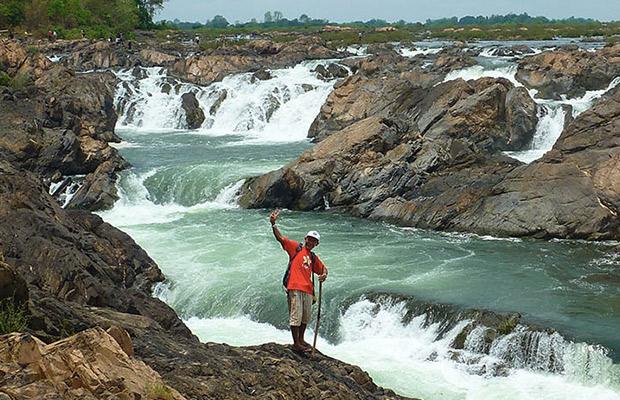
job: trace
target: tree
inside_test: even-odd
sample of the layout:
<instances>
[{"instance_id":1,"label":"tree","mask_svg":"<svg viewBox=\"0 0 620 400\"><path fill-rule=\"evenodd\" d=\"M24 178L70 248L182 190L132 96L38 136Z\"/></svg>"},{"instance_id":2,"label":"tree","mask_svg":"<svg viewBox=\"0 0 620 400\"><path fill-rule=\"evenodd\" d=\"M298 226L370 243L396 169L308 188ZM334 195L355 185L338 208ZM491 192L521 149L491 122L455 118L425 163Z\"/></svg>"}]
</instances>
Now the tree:
<instances>
[{"instance_id":1,"label":"tree","mask_svg":"<svg viewBox=\"0 0 620 400\"><path fill-rule=\"evenodd\" d=\"M206 25L207 27L218 28L223 28L221 29L228 27L229 23L226 18L220 15L215 15L211 21L207 21Z\"/></svg>"},{"instance_id":2,"label":"tree","mask_svg":"<svg viewBox=\"0 0 620 400\"><path fill-rule=\"evenodd\" d=\"M273 14L273 20L276 22L278 22L282 20L283 18L283 13L279 11L274 11Z\"/></svg>"},{"instance_id":3,"label":"tree","mask_svg":"<svg viewBox=\"0 0 620 400\"><path fill-rule=\"evenodd\" d=\"M305 25L310 23L310 19L308 15L306 14L302 14L299 18L300 23L304 24Z\"/></svg>"},{"instance_id":4,"label":"tree","mask_svg":"<svg viewBox=\"0 0 620 400\"><path fill-rule=\"evenodd\" d=\"M273 22L273 18L271 13L272 12L268 11L264 14L264 21L265 23L269 23Z\"/></svg>"},{"instance_id":5,"label":"tree","mask_svg":"<svg viewBox=\"0 0 620 400\"><path fill-rule=\"evenodd\" d=\"M153 26L153 22L152 19L155 12L163 7L164 0L134 0L136 5L138 9L138 16L140 28L149 28Z\"/></svg>"}]
</instances>

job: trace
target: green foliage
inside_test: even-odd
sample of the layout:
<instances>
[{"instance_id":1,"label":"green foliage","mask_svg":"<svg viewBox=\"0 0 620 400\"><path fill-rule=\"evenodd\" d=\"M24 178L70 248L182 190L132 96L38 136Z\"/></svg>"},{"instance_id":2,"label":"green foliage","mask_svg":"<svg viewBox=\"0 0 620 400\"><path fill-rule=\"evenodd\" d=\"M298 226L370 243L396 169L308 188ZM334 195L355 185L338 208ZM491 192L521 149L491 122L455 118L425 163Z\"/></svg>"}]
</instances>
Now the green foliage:
<instances>
[{"instance_id":1,"label":"green foliage","mask_svg":"<svg viewBox=\"0 0 620 400\"><path fill-rule=\"evenodd\" d=\"M71 37L75 29L82 28L89 31L96 31L100 33L105 30L117 32L128 32L136 28L147 29L157 27L152 20L154 13L163 6L164 0L0 0L0 26L15 27L19 26L30 31L38 32L39 35L43 35L50 29L57 30L59 37ZM94 33L92 37L98 37ZM61 36L61 31L65 34Z\"/></svg>"},{"instance_id":2,"label":"green foliage","mask_svg":"<svg viewBox=\"0 0 620 400\"><path fill-rule=\"evenodd\" d=\"M14 90L19 90L23 89L29 85L30 83L31 85L31 79L30 75L26 73L27 74L18 74L10 80L9 87Z\"/></svg>"},{"instance_id":3,"label":"green foliage","mask_svg":"<svg viewBox=\"0 0 620 400\"><path fill-rule=\"evenodd\" d=\"M148 385L146 388L146 395L147 399L160 400L170 400L174 398L174 395L171 389L163 383L158 383L154 385Z\"/></svg>"},{"instance_id":4,"label":"green foliage","mask_svg":"<svg viewBox=\"0 0 620 400\"><path fill-rule=\"evenodd\" d=\"M0 26L17 26L24 22L24 1L16 0L0 0Z\"/></svg>"},{"instance_id":5,"label":"green foliage","mask_svg":"<svg viewBox=\"0 0 620 400\"><path fill-rule=\"evenodd\" d=\"M9 86L10 82L10 78L8 74L4 72L0 72L0 86Z\"/></svg>"},{"instance_id":6,"label":"green foliage","mask_svg":"<svg viewBox=\"0 0 620 400\"><path fill-rule=\"evenodd\" d=\"M25 303L17 304L12 296L1 301L0 302L0 335L1 335L13 332L24 332L27 328L30 319L26 305Z\"/></svg>"},{"instance_id":7,"label":"green foliage","mask_svg":"<svg viewBox=\"0 0 620 400\"><path fill-rule=\"evenodd\" d=\"M592 19L579 18L571 17L567 19L555 20L551 20L543 16L533 17L530 16L526 13L518 14L510 13L506 15L478 16L465 16L459 19L456 17L444 18L433 20L428 19L425 25L430 26L444 26L451 25L455 26L472 25L493 25L509 23L530 24L549 24L566 23L570 24L587 23L597 22Z\"/></svg>"}]
</instances>

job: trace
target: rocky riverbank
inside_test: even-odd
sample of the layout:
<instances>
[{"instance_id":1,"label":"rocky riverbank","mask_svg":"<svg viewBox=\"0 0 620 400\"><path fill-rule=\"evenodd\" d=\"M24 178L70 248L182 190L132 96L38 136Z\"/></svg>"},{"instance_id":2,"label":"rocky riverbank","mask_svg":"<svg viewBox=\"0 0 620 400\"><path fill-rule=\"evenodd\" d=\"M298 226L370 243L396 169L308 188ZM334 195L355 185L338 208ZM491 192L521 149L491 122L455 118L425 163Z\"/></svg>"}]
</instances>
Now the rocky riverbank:
<instances>
[{"instance_id":1,"label":"rocky riverbank","mask_svg":"<svg viewBox=\"0 0 620 400\"><path fill-rule=\"evenodd\" d=\"M363 370L319 354L313 359L297 355L287 346L272 344L243 348L211 343L200 343L169 306L151 296L154 285L165 280L157 265L129 236L108 224L89 210L110 207L117 197L115 186L116 173L129 165L109 143L121 140L113 133L117 115L112 102L116 80L114 75L105 72L77 73L69 66L51 62L40 52L27 50L14 41L0 42L0 59L3 73L9 78L9 85L0 89L0 255L0 297L3 312L23 312L26 333L0 336L0 397L10 399L56 397L69 399L134 398L199 399L289 398L400 399L392 391L378 387ZM84 175L82 186L64 208L54 195L66 175ZM110 45L77 42L66 46L105 47Z\"/></svg>"},{"instance_id":2,"label":"rocky riverbank","mask_svg":"<svg viewBox=\"0 0 620 400\"><path fill-rule=\"evenodd\" d=\"M308 135L320 143L279 170L247 180L241 190L240 204L246 207L283 207L301 210L332 209L345 211L357 216L388 221L407 226L502 236L599 240L620 238L620 230L617 171L620 154L618 107L620 91L615 88L598 100L592 108L572 121L567 119L565 128L553 149L542 158L526 165L503 154L504 150L523 150L531 142L538 118L538 110L528 91L501 78L442 81L448 71L444 67L468 65L468 50L459 45L448 48L431 60L418 57L407 60L388 50L354 62L354 75L339 82L313 123ZM538 89L541 97L577 96L590 90L606 88L618 74L620 45L591 52L568 47L520 59L517 77L527 88Z\"/></svg>"}]
</instances>

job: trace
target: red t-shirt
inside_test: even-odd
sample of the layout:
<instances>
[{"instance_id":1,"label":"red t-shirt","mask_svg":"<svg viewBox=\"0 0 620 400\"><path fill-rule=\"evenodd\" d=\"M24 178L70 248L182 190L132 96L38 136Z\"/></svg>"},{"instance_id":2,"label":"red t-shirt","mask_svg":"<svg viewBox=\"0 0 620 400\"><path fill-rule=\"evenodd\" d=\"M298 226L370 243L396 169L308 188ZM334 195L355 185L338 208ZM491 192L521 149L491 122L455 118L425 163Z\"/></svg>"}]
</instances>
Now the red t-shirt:
<instances>
[{"instance_id":1,"label":"red t-shirt","mask_svg":"<svg viewBox=\"0 0 620 400\"><path fill-rule=\"evenodd\" d=\"M288 283L287 290L297 290L312 294L313 290L310 267L311 261L311 254L304 245L296 256L295 255L300 242L293 241L283 237L282 245L283 249L288 253L289 258L295 256L291 266L290 275ZM316 254L312 269L317 274L321 274L325 266Z\"/></svg>"}]
</instances>

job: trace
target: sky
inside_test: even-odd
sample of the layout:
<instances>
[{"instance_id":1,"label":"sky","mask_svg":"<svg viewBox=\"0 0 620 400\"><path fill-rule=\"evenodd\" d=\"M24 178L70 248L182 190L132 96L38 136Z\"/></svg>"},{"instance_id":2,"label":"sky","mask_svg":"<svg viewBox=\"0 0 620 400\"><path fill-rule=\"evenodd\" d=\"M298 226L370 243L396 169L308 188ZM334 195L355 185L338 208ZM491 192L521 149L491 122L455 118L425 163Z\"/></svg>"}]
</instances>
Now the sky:
<instances>
[{"instance_id":1,"label":"sky","mask_svg":"<svg viewBox=\"0 0 620 400\"><path fill-rule=\"evenodd\" d=\"M573 16L596 19L602 21L620 21L620 0L438 0L257 0L165 0L164 8L155 16L155 20L173 20L177 18L182 21L205 23L216 15L223 15L230 23L247 22L254 18L261 23L266 11L280 11L286 19L293 19L305 14L312 18L327 19L332 22L366 21L374 18L394 22L402 19L408 22L423 22L427 19L435 19L454 16L461 17L468 15L478 16L503 15L510 13L520 14L526 12L531 16L542 16L559 19Z\"/></svg>"}]
</instances>

